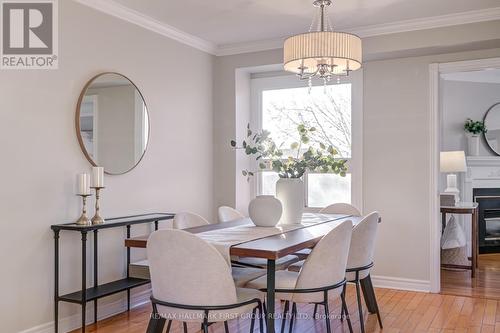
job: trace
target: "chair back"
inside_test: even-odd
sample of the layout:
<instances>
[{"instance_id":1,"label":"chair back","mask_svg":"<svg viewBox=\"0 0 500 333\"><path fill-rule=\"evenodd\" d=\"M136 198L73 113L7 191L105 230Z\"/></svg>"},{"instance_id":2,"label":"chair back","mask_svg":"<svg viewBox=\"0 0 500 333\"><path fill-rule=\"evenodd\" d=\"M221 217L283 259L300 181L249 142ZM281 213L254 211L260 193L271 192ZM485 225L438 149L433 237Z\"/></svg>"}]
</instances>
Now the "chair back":
<instances>
[{"instance_id":1,"label":"chair back","mask_svg":"<svg viewBox=\"0 0 500 333\"><path fill-rule=\"evenodd\" d=\"M161 301L178 304L201 306L237 304L236 288L233 281L230 267L220 253L211 245L195 235L181 230L168 229L153 232L147 241L147 256L149 264L153 297Z\"/></svg>"},{"instance_id":2,"label":"chair back","mask_svg":"<svg viewBox=\"0 0 500 333\"><path fill-rule=\"evenodd\" d=\"M220 223L231 221L239 219L246 217L245 216L235 209L231 207L227 206L222 206L218 208L218 219Z\"/></svg>"},{"instance_id":3,"label":"chair back","mask_svg":"<svg viewBox=\"0 0 500 333\"><path fill-rule=\"evenodd\" d=\"M353 229L351 242L348 259L347 269L363 267L373 262L376 235L379 222L379 212L372 212L361 220ZM365 270L360 278L364 278L368 274L369 270Z\"/></svg>"},{"instance_id":4,"label":"chair back","mask_svg":"<svg viewBox=\"0 0 500 333\"><path fill-rule=\"evenodd\" d=\"M178 213L174 216L173 223L173 228L176 229L184 229L201 226L210 224L208 221L199 215L189 212L180 212L182 213Z\"/></svg>"},{"instance_id":5,"label":"chair back","mask_svg":"<svg viewBox=\"0 0 500 333\"><path fill-rule=\"evenodd\" d=\"M344 280L352 231L352 221L348 220L342 222L322 238L313 249L305 261L299 275L295 289L306 289L326 287L331 286ZM320 301L322 300L312 299L307 294L294 294L293 298L299 301ZM312 294L322 298L323 296L316 293Z\"/></svg>"},{"instance_id":6,"label":"chair back","mask_svg":"<svg viewBox=\"0 0 500 333\"><path fill-rule=\"evenodd\" d=\"M334 203L320 210L320 213L329 214L341 214L357 216L361 216L360 212L357 208L350 204L346 203Z\"/></svg>"}]
</instances>

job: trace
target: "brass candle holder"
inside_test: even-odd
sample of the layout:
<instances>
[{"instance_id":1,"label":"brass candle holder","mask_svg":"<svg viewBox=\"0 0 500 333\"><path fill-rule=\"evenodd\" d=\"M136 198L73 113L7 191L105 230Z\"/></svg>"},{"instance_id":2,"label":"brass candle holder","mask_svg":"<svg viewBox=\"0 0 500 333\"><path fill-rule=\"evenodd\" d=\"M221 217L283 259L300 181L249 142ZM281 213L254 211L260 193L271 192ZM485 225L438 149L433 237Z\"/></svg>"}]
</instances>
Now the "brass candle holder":
<instances>
[{"instance_id":1,"label":"brass candle holder","mask_svg":"<svg viewBox=\"0 0 500 333\"><path fill-rule=\"evenodd\" d=\"M87 211L86 210L86 205L87 197L91 196L91 194L78 194L78 196L82 197L82 213L78 220L76 222L77 225L91 225L91 221L89 219L86 215Z\"/></svg>"},{"instance_id":2,"label":"brass candle holder","mask_svg":"<svg viewBox=\"0 0 500 333\"><path fill-rule=\"evenodd\" d=\"M99 201L100 197L100 190L106 188L104 187L93 187L91 188L95 189L96 194L95 209L95 214L91 221L92 223L92 225L96 225L105 223L105 220L101 217L99 213L100 211Z\"/></svg>"}]
</instances>

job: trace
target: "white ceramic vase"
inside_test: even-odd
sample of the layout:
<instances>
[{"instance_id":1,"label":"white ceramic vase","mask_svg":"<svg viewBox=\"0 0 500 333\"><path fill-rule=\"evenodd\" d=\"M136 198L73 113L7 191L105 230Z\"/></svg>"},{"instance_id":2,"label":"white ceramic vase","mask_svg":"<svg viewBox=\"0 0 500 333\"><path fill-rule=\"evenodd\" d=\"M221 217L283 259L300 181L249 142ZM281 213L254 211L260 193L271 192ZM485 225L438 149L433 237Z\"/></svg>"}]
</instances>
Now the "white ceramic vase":
<instances>
[{"instance_id":1,"label":"white ceramic vase","mask_svg":"<svg viewBox=\"0 0 500 333\"><path fill-rule=\"evenodd\" d=\"M271 195L260 195L251 201L249 205L249 215L251 219L256 226L267 227L272 227L276 226L280 219L282 214L282 204L278 199Z\"/></svg>"},{"instance_id":2,"label":"white ceramic vase","mask_svg":"<svg viewBox=\"0 0 500 333\"><path fill-rule=\"evenodd\" d=\"M299 178L280 178L276 184L276 196L281 202L283 206L283 213L280 220L280 224L301 224L302 216L304 205L304 182Z\"/></svg>"},{"instance_id":3,"label":"white ceramic vase","mask_svg":"<svg viewBox=\"0 0 500 333\"><path fill-rule=\"evenodd\" d=\"M468 151L468 155L471 156L479 156L480 141L480 137L479 135L475 135L471 134L473 135L467 135Z\"/></svg>"}]
</instances>

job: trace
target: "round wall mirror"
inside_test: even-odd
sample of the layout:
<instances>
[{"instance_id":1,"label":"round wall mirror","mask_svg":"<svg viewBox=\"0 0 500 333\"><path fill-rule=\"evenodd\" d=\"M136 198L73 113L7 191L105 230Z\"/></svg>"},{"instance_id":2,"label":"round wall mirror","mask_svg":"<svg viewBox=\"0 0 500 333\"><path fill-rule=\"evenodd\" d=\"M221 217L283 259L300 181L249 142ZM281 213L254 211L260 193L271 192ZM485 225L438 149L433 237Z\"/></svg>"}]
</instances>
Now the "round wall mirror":
<instances>
[{"instance_id":1,"label":"round wall mirror","mask_svg":"<svg viewBox=\"0 0 500 333\"><path fill-rule=\"evenodd\" d=\"M143 96L135 85L126 77L117 73L103 73L94 77L85 85L78 101L76 113L76 131L81 148L86 157L93 166L102 166L107 174L123 174L134 168L141 160L147 148L150 128L147 108Z\"/></svg>"},{"instance_id":2,"label":"round wall mirror","mask_svg":"<svg viewBox=\"0 0 500 333\"><path fill-rule=\"evenodd\" d=\"M485 141L490 148L496 155L500 155L500 102L491 106L486 113L484 119L484 123L487 129L487 133L484 134Z\"/></svg>"}]
</instances>

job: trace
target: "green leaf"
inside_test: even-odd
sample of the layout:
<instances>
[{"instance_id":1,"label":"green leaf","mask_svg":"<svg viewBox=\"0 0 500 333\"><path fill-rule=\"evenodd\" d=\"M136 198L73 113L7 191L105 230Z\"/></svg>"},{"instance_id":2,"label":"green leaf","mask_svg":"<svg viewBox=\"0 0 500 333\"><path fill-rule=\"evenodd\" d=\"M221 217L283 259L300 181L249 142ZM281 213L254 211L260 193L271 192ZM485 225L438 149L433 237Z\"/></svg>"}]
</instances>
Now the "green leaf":
<instances>
[{"instance_id":1,"label":"green leaf","mask_svg":"<svg viewBox=\"0 0 500 333\"><path fill-rule=\"evenodd\" d=\"M254 176L254 173L252 172L248 172L249 177L250 176Z\"/></svg>"},{"instance_id":2,"label":"green leaf","mask_svg":"<svg viewBox=\"0 0 500 333\"><path fill-rule=\"evenodd\" d=\"M293 142L290 147L292 148L290 149L297 149L299 145L299 143L297 142Z\"/></svg>"},{"instance_id":3,"label":"green leaf","mask_svg":"<svg viewBox=\"0 0 500 333\"><path fill-rule=\"evenodd\" d=\"M242 144L243 148L246 148L247 146L247 145L246 141L243 141Z\"/></svg>"},{"instance_id":4,"label":"green leaf","mask_svg":"<svg viewBox=\"0 0 500 333\"><path fill-rule=\"evenodd\" d=\"M312 132L317 130L316 129L315 127L314 127L312 127L308 130Z\"/></svg>"},{"instance_id":5,"label":"green leaf","mask_svg":"<svg viewBox=\"0 0 500 333\"><path fill-rule=\"evenodd\" d=\"M325 144L321 142L320 144L319 144L321 149L326 149L326 148Z\"/></svg>"},{"instance_id":6,"label":"green leaf","mask_svg":"<svg viewBox=\"0 0 500 333\"><path fill-rule=\"evenodd\" d=\"M266 169L266 167L267 167L265 163L259 163L259 167L262 169Z\"/></svg>"},{"instance_id":7,"label":"green leaf","mask_svg":"<svg viewBox=\"0 0 500 333\"><path fill-rule=\"evenodd\" d=\"M230 145L231 143L231 147L236 147L236 141L235 140L231 140Z\"/></svg>"}]
</instances>

